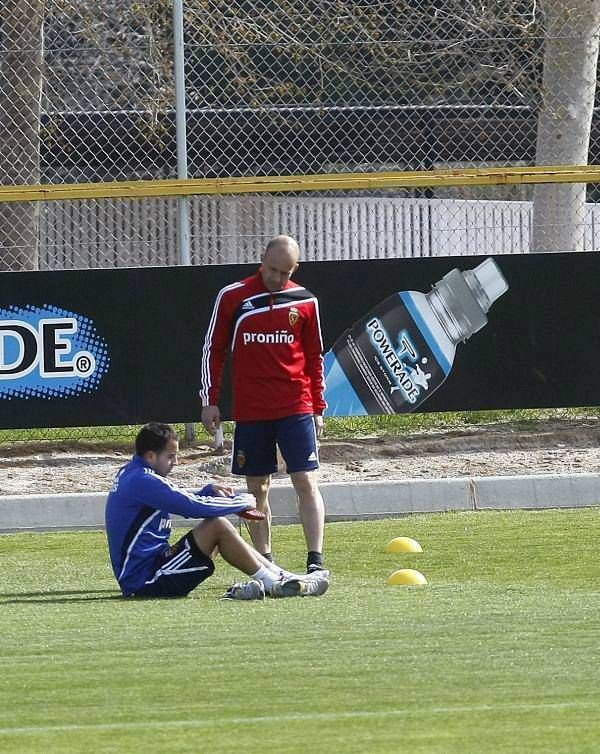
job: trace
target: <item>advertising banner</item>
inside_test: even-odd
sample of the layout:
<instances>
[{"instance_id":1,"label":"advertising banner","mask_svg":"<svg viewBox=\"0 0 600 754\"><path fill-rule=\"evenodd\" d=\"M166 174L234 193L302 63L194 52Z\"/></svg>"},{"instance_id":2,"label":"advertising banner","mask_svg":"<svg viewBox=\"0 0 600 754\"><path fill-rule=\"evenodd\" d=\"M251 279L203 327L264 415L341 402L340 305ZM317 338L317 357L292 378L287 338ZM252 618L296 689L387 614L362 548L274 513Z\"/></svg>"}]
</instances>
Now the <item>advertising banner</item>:
<instances>
[{"instance_id":1,"label":"advertising banner","mask_svg":"<svg viewBox=\"0 0 600 754\"><path fill-rule=\"evenodd\" d=\"M578 253L322 262L303 263L293 278L319 298L329 416L445 411L600 405L600 305L597 290L600 273L600 255ZM253 274L258 265L220 265L216 266L83 271L4 273L0 276L0 429L143 423L149 420L198 421L202 412L199 395L202 349L217 292L224 286ZM222 418L230 417L231 396L226 379L220 404ZM284 348L287 341L278 330L277 341Z\"/></svg>"},{"instance_id":2,"label":"advertising banner","mask_svg":"<svg viewBox=\"0 0 600 754\"><path fill-rule=\"evenodd\" d=\"M0 428L25 428L112 424L126 424L137 414L136 301L135 275L133 271L122 271L1 273L0 278Z\"/></svg>"}]
</instances>

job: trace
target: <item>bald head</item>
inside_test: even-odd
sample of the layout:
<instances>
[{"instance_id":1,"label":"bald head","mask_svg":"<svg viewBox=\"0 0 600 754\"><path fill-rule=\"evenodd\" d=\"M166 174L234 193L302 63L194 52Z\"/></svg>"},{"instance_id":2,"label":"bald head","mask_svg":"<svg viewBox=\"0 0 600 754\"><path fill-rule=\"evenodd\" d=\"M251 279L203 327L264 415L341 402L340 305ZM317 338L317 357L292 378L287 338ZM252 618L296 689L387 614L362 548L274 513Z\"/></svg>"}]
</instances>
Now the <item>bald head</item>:
<instances>
[{"instance_id":1,"label":"bald head","mask_svg":"<svg viewBox=\"0 0 600 754\"><path fill-rule=\"evenodd\" d=\"M267 244L263 256L263 260L266 255L275 254L279 256L287 256L294 264L298 264L300 252L298 244L292 237L285 235L281 235L273 238Z\"/></svg>"},{"instance_id":2,"label":"bald head","mask_svg":"<svg viewBox=\"0 0 600 754\"><path fill-rule=\"evenodd\" d=\"M268 243L262 256L262 265L260 270L265 287L271 292L277 292L283 288L297 268L300 254L299 247L296 241L289 236L281 235L271 239Z\"/></svg>"}]
</instances>

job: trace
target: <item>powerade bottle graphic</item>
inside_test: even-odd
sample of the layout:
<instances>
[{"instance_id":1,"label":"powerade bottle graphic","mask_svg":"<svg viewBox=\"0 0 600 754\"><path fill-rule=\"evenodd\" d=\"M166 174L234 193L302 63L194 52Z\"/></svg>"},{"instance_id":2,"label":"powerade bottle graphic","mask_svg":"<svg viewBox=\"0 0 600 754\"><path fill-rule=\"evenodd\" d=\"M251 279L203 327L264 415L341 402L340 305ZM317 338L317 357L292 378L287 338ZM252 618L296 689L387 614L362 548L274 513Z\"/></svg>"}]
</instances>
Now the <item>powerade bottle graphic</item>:
<instances>
[{"instance_id":1,"label":"powerade bottle graphic","mask_svg":"<svg viewBox=\"0 0 600 754\"><path fill-rule=\"evenodd\" d=\"M488 320L486 314L495 300L508 291L508 284L494 260L490 257L472 270L451 269L427 294L414 291L399 292L387 298L340 336L324 359L327 409L325 416L344 416L378 414L407 413L414 411L442 384L451 370L457 345L485 326Z\"/></svg>"}]
</instances>

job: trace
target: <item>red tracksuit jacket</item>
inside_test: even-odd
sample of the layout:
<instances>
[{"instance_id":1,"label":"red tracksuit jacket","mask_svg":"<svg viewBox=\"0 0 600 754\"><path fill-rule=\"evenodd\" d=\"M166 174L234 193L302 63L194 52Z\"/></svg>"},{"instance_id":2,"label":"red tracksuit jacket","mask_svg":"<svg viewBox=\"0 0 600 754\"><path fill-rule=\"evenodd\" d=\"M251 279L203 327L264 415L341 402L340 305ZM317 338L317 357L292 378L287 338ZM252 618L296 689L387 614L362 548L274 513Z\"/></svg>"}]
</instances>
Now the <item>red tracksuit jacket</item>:
<instances>
[{"instance_id":1,"label":"red tracksuit jacket","mask_svg":"<svg viewBox=\"0 0 600 754\"><path fill-rule=\"evenodd\" d=\"M311 292L289 280L281 292L271 293L266 289L259 272L253 276L225 287L218 293L206 336L202 356L201 398L203 406L218 405L222 374L229 347L232 351L233 417L237 421L270 420L303 413L322 414L325 408L321 333L317 300Z\"/></svg>"}]
</instances>

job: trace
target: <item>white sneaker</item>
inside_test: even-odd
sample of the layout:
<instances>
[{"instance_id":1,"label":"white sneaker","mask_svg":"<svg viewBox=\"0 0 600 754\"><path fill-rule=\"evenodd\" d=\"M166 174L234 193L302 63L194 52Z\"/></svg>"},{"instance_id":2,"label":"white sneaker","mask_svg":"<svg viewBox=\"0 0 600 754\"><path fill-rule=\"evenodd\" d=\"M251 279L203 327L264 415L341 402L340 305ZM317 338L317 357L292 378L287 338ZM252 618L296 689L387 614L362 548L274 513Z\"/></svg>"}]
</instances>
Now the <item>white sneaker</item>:
<instances>
[{"instance_id":1,"label":"white sneaker","mask_svg":"<svg viewBox=\"0 0 600 754\"><path fill-rule=\"evenodd\" d=\"M223 599L236 600L263 600L265 597L265 591L263 583L257 580L251 580L246 583L238 582L229 587Z\"/></svg>"},{"instance_id":2,"label":"white sneaker","mask_svg":"<svg viewBox=\"0 0 600 754\"><path fill-rule=\"evenodd\" d=\"M306 576L308 578L323 578L328 579L330 575L330 571L326 569L316 568L314 569L308 569Z\"/></svg>"},{"instance_id":3,"label":"white sneaker","mask_svg":"<svg viewBox=\"0 0 600 754\"><path fill-rule=\"evenodd\" d=\"M300 596L319 596L325 593L329 586L329 581L323 577L318 578L312 577L295 577L278 581L273 584L269 592L270 596L277 598Z\"/></svg>"}]
</instances>

